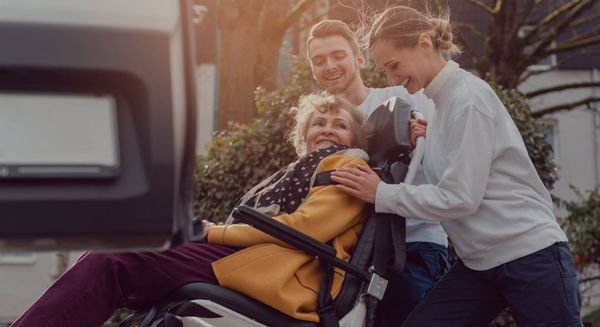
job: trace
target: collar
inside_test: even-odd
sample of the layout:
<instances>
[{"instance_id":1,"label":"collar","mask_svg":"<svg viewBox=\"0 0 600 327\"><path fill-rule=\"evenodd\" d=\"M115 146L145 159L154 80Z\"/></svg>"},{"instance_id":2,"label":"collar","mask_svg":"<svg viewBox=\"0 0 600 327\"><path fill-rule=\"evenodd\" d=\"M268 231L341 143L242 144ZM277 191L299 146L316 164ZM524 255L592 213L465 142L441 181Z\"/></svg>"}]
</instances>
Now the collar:
<instances>
[{"instance_id":1,"label":"collar","mask_svg":"<svg viewBox=\"0 0 600 327\"><path fill-rule=\"evenodd\" d=\"M439 92L449 79L456 71L459 67L458 63L451 60L450 59L424 90L424 94L429 98L433 100L433 99Z\"/></svg>"}]
</instances>

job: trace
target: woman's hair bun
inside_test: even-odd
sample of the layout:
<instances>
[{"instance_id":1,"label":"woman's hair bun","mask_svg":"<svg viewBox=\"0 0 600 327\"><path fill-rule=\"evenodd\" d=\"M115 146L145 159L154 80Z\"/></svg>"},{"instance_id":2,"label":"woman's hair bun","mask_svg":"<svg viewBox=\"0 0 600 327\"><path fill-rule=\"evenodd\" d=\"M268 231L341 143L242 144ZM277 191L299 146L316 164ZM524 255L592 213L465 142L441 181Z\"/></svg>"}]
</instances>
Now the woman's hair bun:
<instances>
[{"instance_id":1,"label":"woman's hair bun","mask_svg":"<svg viewBox=\"0 0 600 327\"><path fill-rule=\"evenodd\" d=\"M434 33L435 33L432 37L438 49L444 52L448 53L452 56L462 53L460 49L453 41L453 28L449 20L443 18L433 17L429 19L434 29Z\"/></svg>"}]
</instances>

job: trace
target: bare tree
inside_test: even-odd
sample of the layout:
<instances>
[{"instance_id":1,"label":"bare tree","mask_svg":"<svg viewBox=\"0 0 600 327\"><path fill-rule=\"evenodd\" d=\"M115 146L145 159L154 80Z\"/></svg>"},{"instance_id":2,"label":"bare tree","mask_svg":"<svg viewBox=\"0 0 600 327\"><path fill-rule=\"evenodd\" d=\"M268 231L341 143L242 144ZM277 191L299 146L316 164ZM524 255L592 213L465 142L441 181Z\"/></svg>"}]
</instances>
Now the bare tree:
<instances>
[{"instance_id":1,"label":"bare tree","mask_svg":"<svg viewBox=\"0 0 600 327\"><path fill-rule=\"evenodd\" d=\"M462 19L458 26L465 52L480 75L506 88L514 88L530 77L544 71L527 69L550 55L563 55L600 45L600 0L464 0L460 1L438 0L402 0L407 3L428 2L433 7L441 3L456 8L470 5L469 14L487 18L487 28L482 30L477 25ZM219 34L219 87L217 128L225 129L229 121L247 122L255 115L254 92L257 86L262 85L269 89L276 85L279 50L288 29L299 21L300 16L314 5L317 0L245 0L218 0L217 7ZM594 96L571 103L567 103L536 111L537 116L556 111L573 108L600 100ZM552 92L573 88L600 86L600 82L567 84L557 87L537 90L528 94L530 98ZM369 3L377 8L400 3L392 0L362 0L358 3ZM560 61L545 71L560 68Z\"/></svg>"},{"instance_id":2,"label":"bare tree","mask_svg":"<svg viewBox=\"0 0 600 327\"><path fill-rule=\"evenodd\" d=\"M217 128L222 129L226 128L229 121L248 122L256 114L256 108L254 102L254 90L260 85L270 88L276 86L277 66L280 48L287 30L299 20L300 16L314 4L317 0L297 0L292 2L285 0L218 0L217 5L217 19L219 31L219 87Z\"/></svg>"},{"instance_id":3,"label":"bare tree","mask_svg":"<svg viewBox=\"0 0 600 327\"><path fill-rule=\"evenodd\" d=\"M479 74L488 80L492 80L506 88L514 88L532 76L559 68L563 62L560 61L544 70L530 70L529 67L536 64L551 55L566 55L581 51L589 51L600 44L600 0L464 0L471 5L469 13L474 16L477 11L487 19L487 30L478 29L477 24L467 23L458 24L465 53L470 58ZM553 92L574 88L600 86L600 82L566 84L537 90L528 94L529 98ZM569 109L599 101L600 98L590 97L575 102L563 104L537 111L536 117L559 110Z\"/></svg>"}]
</instances>

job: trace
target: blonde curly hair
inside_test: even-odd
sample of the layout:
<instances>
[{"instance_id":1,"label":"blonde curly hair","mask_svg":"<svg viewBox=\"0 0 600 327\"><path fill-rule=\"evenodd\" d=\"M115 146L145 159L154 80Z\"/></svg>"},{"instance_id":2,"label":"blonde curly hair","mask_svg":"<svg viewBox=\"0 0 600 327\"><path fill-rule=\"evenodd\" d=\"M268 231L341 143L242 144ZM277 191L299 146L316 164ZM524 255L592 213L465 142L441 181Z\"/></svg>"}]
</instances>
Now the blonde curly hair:
<instances>
[{"instance_id":1,"label":"blonde curly hair","mask_svg":"<svg viewBox=\"0 0 600 327\"><path fill-rule=\"evenodd\" d=\"M312 94L301 97L299 101L298 107L292 107L291 111L295 116L295 122L288 138L294 147L299 157L307 154L307 148L306 137L310 121L315 112L325 113L330 112L338 114L340 110L344 110L348 112L352 118L350 125L353 137L351 147L367 150L368 127L364 126L365 117L356 107L341 97L332 95L326 92L322 92L317 94Z\"/></svg>"}]
</instances>

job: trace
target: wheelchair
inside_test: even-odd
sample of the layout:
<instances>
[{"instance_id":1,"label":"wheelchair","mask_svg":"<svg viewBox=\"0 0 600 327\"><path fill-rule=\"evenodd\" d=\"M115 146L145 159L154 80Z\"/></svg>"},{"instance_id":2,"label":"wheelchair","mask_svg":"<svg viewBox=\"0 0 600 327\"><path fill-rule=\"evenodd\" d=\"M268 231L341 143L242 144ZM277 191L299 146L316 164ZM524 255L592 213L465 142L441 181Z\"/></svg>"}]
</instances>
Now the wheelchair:
<instances>
[{"instance_id":1,"label":"wheelchair","mask_svg":"<svg viewBox=\"0 0 600 327\"><path fill-rule=\"evenodd\" d=\"M378 214L371 208L358 242L349 262L337 259L333 248L295 230L248 207L242 206L235 209L233 214L235 218L277 238L320 260L326 271L336 267L346 271L340 294L331 302L327 303L328 291L319 293L319 323L297 320L239 292L216 285L205 283L193 283L185 285L149 311L142 314L135 314L125 319L119 326L143 326L188 327L279 326L298 327L335 326L350 327L369 326L374 323L376 302L382 299L387 285L386 276L402 271L405 257L405 222L403 217L387 214ZM419 113L413 110L410 104L399 98L391 98L375 110L367 122L376 127L369 139L369 164L386 183L411 183L423 156L423 138L418 139L415 149L410 145L409 120L413 117L421 117ZM328 285L321 283L322 289Z\"/></svg>"}]
</instances>

